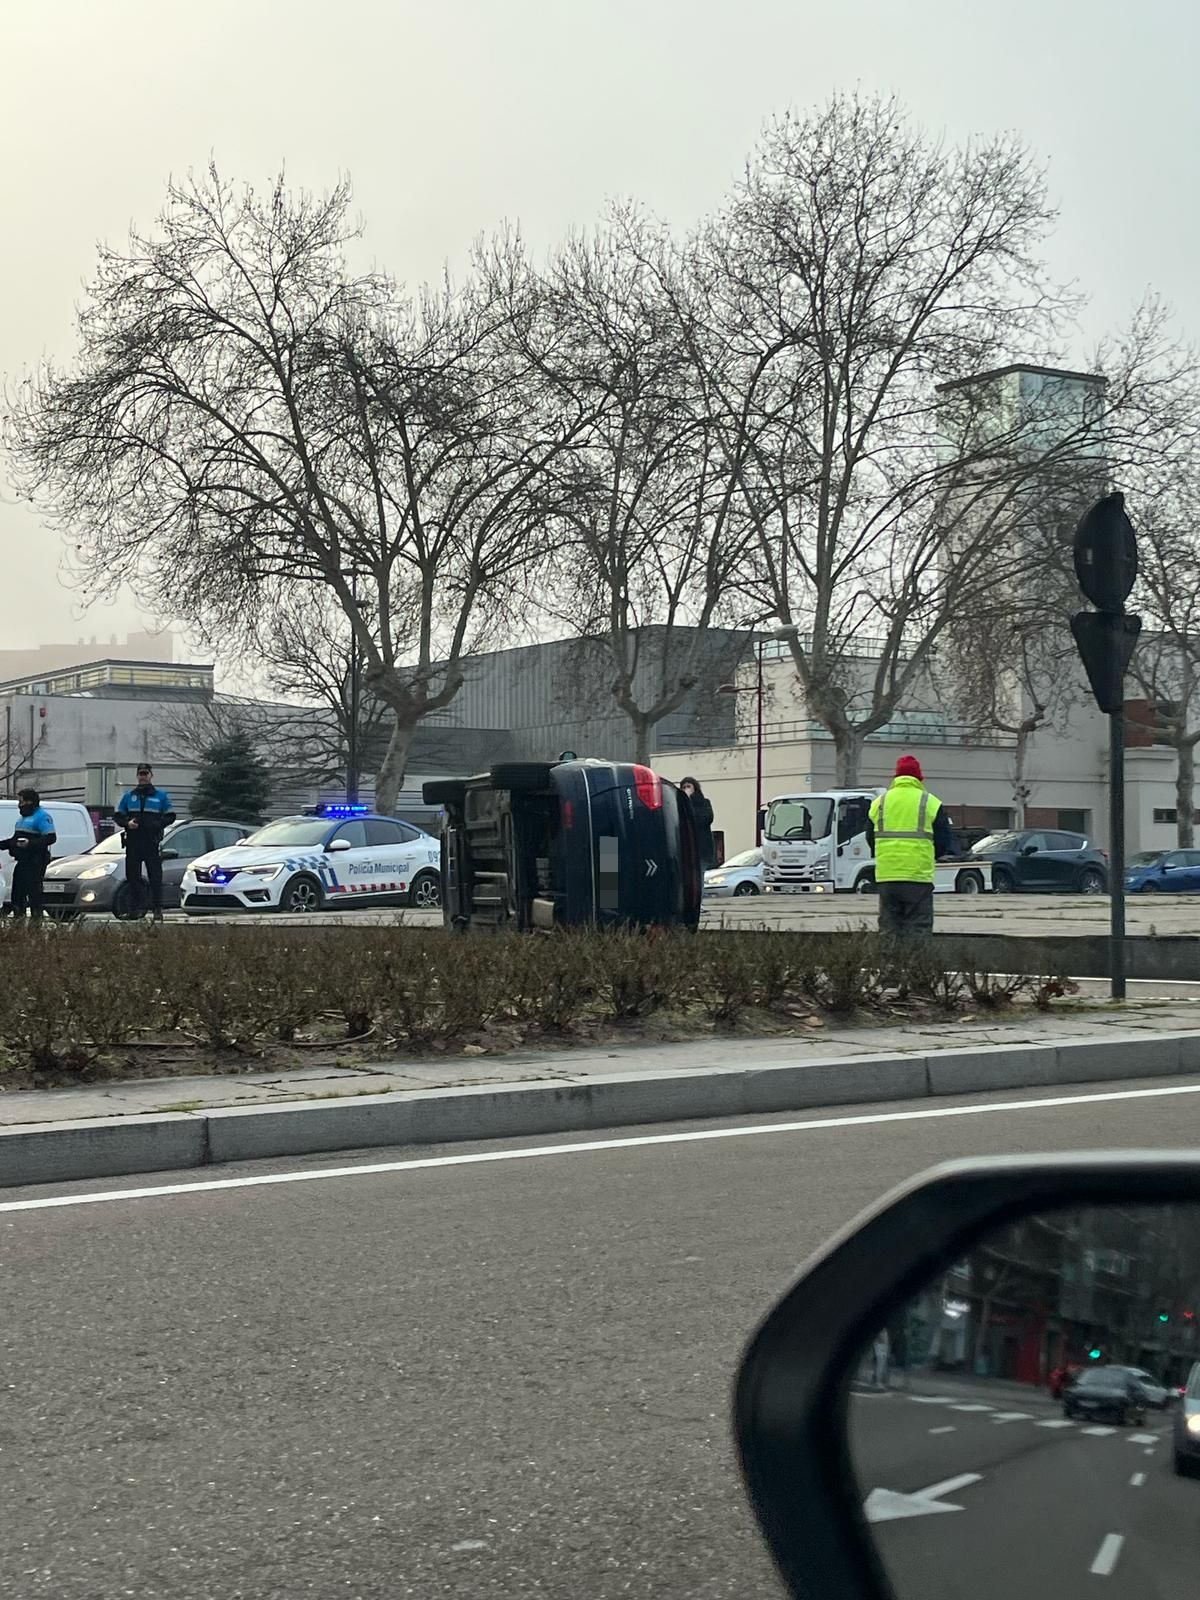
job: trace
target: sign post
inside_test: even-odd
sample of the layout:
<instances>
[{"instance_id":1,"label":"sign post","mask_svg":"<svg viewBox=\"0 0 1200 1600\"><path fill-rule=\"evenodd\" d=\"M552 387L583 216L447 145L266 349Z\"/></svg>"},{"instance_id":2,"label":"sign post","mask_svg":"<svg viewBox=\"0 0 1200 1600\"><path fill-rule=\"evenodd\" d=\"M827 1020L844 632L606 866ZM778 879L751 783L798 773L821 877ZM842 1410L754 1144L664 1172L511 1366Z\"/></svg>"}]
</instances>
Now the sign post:
<instances>
[{"instance_id":1,"label":"sign post","mask_svg":"<svg viewBox=\"0 0 1200 1600\"><path fill-rule=\"evenodd\" d=\"M1111 906L1109 962L1111 995L1115 999L1126 998L1125 931L1124 676L1141 628L1141 617L1125 612L1125 603L1136 581L1138 562L1135 532L1124 508L1124 495L1113 493L1099 499L1080 520L1074 539L1074 566L1081 590L1098 610L1078 613L1071 618L1071 629L1099 708L1109 716L1110 736L1109 789L1110 825L1109 887Z\"/></svg>"}]
</instances>

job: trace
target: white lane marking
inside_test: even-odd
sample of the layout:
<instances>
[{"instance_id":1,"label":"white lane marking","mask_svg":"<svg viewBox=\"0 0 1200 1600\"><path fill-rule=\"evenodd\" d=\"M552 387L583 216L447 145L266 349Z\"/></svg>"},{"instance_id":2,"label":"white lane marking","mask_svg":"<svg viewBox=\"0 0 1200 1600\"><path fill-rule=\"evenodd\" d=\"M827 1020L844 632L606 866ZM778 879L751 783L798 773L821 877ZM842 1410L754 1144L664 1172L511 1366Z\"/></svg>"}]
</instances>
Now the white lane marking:
<instances>
[{"instance_id":1,"label":"white lane marking","mask_svg":"<svg viewBox=\"0 0 1200 1600\"><path fill-rule=\"evenodd\" d=\"M930 1435L942 1435L957 1431L955 1425L944 1425L946 1426L935 1427L928 1430Z\"/></svg>"},{"instance_id":2,"label":"white lane marking","mask_svg":"<svg viewBox=\"0 0 1200 1600\"><path fill-rule=\"evenodd\" d=\"M918 1493L924 1498L931 1499L937 1499L978 1482L982 1480L982 1474L974 1473L965 1473L932 1485Z\"/></svg>"},{"instance_id":3,"label":"white lane marking","mask_svg":"<svg viewBox=\"0 0 1200 1600\"><path fill-rule=\"evenodd\" d=\"M615 1150L878 1125L1020 1111L1053 1109L1200 1093L1199 1083L1166 1087L926 1109L742 1126L470 1153L348 1166L265 1174L24 1200L0 1202L0 1213L51 1208L305 1182L358 1178L409 1171L587 1154Z\"/></svg>"},{"instance_id":4,"label":"white lane marking","mask_svg":"<svg viewBox=\"0 0 1200 1600\"><path fill-rule=\"evenodd\" d=\"M1152 1456L1155 1452L1153 1447L1144 1449L1144 1454L1147 1456Z\"/></svg>"},{"instance_id":5,"label":"white lane marking","mask_svg":"<svg viewBox=\"0 0 1200 1600\"><path fill-rule=\"evenodd\" d=\"M1074 1427L1074 1423L1071 1419L1050 1419L1042 1421L1036 1425L1042 1428L1055 1429L1071 1428Z\"/></svg>"},{"instance_id":6,"label":"white lane marking","mask_svg":"<svg viewBox=\"0 0 1200 1600\"><path fill-rule=\"evenodd\" d=\"M998 1412L994 1414L993 1421L1001 1423L1006 1423L1018 1420L1032 1420L1032 1414L1018 1411L1016 1412Z\"/></svg>"},{"instance_id":7,"label":"white lane marking","mask_svg":"<svg viewBox=\"0 0 1200 1600\"><path fill-rule=\"evenodd\" d=\"M941 1395L930 1396L916 1395L910 1395L910 1400L914 1403L936 1405L950 1404L952 1397Z\"/></svg>"},{"instance_id":8,"label":"white lane marking","mask_svg":"<svg viewBox=\"0 0 1200 1600\"><path fill-rule=\"evenodd\" d=\"M957 1412L970 1413L985 1413L994 1411L992 1406L984 1404L968 1403L951 1405L951 1408Z\"/></svg>"},{"instance_id":9,"label":"white lane marking","mask_svg":"<svg viewBox=\"0 0 1200 1600\"><path fill-rule=\"evenodd\" d=\"M1141 1445L1153 1445L1157 1443L1157 1438L1156 1434L1136 1433L1128 1436L1130 1442Z\"/></svg>"},{"instance_id":10,"label":"white lane marking","mask_svg":"<svg viewBox=\"0 0 1200 1600\"><path fill-rule=\"evenodd\" d=\"M1135 1472L1132 1476L1130 1482L1132 1487L1139 1488L1145 1484L1147 1475L1143 1472Z\"/></svg>"},{"instance_id":11,"label":"white lane marking","mask_svg":"<svg viewBox=\"0 0 1200 1600\"><path fill-rule=\"evenodd\" d=\"M981 1480L981 1474L966 1473L933 1485L926 1489L907 1494L879 1487L873 1489L863 1502L863 1513L868 1524L933 1514L954 1512L964 1508L945 1502L939 1498Z\"/></svg>"},{"instance_id":12,"label":"white lane marking","mask_svg":"<svg viewBox=\"0 0 1200 1600\"><path fill-rule=\"evenodd\" d=\"M1094 1575L1107 1576L1111 1575L1117 1564L1124 1541L1124 1536L1111 1533L1104 1537L1094 1560L1089 1570Z\"/></svg>"},{"instance_id":13,"label":"white lane marking","mask_svg":"<svg viewBox=\"0 0 1200 1600\"><path fill-rule=\"evenodd\" d=\"M1094 1426L1083 1429L1083 1431L1086 1435L1098 1437L1103 1437L1112 1435L1117 1431L1114 1427L1106 1426Z\"/></svg>"}]
</instances>

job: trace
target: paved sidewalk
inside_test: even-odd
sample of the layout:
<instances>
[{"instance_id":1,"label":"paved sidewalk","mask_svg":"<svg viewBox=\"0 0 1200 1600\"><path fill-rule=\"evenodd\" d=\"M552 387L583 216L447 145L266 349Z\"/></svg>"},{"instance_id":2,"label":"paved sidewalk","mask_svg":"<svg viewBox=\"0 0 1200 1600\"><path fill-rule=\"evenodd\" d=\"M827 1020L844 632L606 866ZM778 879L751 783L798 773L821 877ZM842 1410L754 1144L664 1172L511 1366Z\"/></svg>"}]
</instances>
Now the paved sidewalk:
<instances>
[{"instance_id":1,"label":"paved sidewalk","mask_svg":"<svg viewBox=\"0 0 1200 1600\"><path fill-rule=\"evenodd\" d=\"M0 1129L90 1119L260 1106L441 1090L487 1090L503 1085L583 1085L598 1079L684 1073L702 1074L886 1057L933 1057L1001 1047L1044 1046L1135 1038L1147 1039L1200 1030L1200 985L1149 985L1121 1008L1100 1000L1101 985L1084 983L1075 1002L1059 1002L1046 1014L1027 1006L991 1018L985 1013L946 1022L927 1020L883 1026L801 1026L791 1035L764 1038L736 1035L675 1043L550 1050L525 1049L497 1055L446 1054L350 1067L320 1063L289 1071L164 1077L50 1090L0 1091Z\"/></svg>"}]
</instances>

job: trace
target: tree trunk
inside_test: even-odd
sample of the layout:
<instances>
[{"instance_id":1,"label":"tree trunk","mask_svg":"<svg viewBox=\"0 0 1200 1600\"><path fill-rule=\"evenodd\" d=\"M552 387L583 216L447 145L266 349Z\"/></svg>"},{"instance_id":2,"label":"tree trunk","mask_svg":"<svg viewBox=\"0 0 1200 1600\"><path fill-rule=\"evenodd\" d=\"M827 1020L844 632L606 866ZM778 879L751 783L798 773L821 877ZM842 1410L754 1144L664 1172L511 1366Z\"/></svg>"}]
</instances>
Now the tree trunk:
<instances>
[{"instance_id":1,"label":"tree trunk","mask_svg":"<svg viewBox=\"0 0 1200 1600\"><path fill-rule=\"evenodd\" d=\"M1022 831L1026 826L1026 810L1031 791L1025 780L1025 771L1030 733L1029 728L1023 725L1017 730L1014 758L1013 796L1016 810L1016 827Z\"/></svg>"},{"instance_id":2,"label":"tree trunk","mask_svg":"<svg viewBox=\"0 0 1200 1600\"><path fill-rule=\"evenodd\" d=\"M634 760L637 764L648 766L650 762L650 732L652 724L645 716L637 716L630 714L634 740Z\"/></svg>"},{"instance_id":3,"label":"tree trunk","mask_svg":"<svg viewBox=\"0 0 1200 1600\"><path fill-rule=\"evenodd\" d=\"M375 810L383 815L394 815L400 790L405 778L408 753L416 726L397 715L394 721L386 753L375 780Z\"/></svg>"},{"instance_id":4,"label":"tree trunk","mask_svg":"<svg viewBox=\"0 0 1200 1600\"><path fill-rule=\"evenodd\" d=\"M1194 843L1194 809L1195 746L1189 742L1181 742L1177 747L1176 800L1177 822L1177 843L1180 848L1191 849Z\"/></svg>"},{"instance_id":5,"label":"tree trunk","mask_svg":"<svg viewBox=\"0 0 1200 1600\"><path fill-rule=\"evenodd\" d=\"M850 788L858 785L863 739L855 728L837 728L833 733L835 748L835 781L838 788Z\"/></svg>"}]
</instances>

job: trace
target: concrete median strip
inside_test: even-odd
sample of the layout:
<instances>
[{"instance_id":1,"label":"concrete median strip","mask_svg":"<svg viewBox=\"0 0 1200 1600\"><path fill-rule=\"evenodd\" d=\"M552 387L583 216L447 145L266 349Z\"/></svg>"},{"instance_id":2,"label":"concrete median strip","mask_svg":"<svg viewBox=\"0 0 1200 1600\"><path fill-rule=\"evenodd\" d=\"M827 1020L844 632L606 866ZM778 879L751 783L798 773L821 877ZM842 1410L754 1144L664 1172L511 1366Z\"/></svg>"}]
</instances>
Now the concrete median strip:
<instances>
[{"instance_id":1,"label":"concrete median strip","mask_svg":"<svg viewBox=\"0 0 1200 1600\"><path fill-rule=\"evenodd\" d=\"M539 1136L679 1121L791 1112L824 1107L916 1100L947 1095L1200 1074L1200 1031L1115 1036L1025 1046L818 1058L801 1063L754 1063L754 1040L730 1042L731 1065L591 1076L580 1081L542 1079L171 1112L17 1124L0 1129L0 1188L350 1150Z\"/></svg>"}]
</instances>

